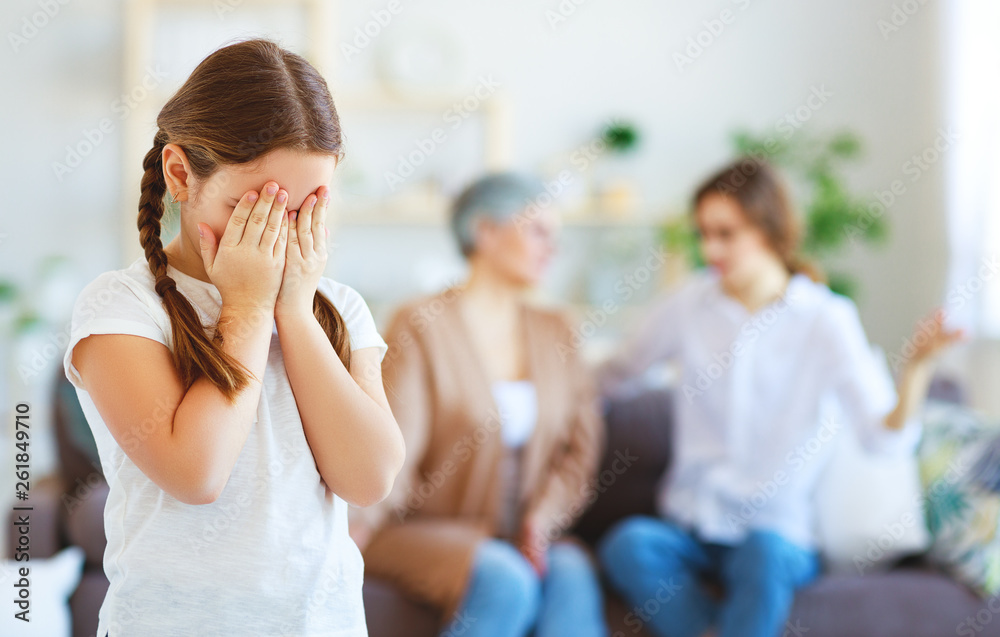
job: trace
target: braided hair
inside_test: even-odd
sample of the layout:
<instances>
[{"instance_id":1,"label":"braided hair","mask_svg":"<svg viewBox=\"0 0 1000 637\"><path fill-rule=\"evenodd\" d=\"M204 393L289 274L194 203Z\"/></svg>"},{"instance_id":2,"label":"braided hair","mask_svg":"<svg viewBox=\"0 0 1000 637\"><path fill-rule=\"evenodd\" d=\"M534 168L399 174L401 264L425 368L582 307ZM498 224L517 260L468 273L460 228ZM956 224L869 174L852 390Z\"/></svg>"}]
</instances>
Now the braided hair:
<instances>
[{"instance_id":1,"label":"braided hair","mask_svg":"<svg viewBox=\"0 0 1000 637\"><path fill-rule=\"evenodd\" d=\"M183 148L194 176L205 181L223 165L249 164L268 152L281 148L338 156L342 155L340 122L330 92L322 76L303 58L265 39L253 39L226 46L207 56L159 112L153 146L144 156L137 222L141 244L158 293L171 322L173 342L172 358L186 389L204 375L232 402L249 383L252 372L222 349L222 336L218 329L210 339L196 311L167 272L168 261L160 239L166 187L162 161L164 147L170 142ZM317 291L313 301L313 312L345 367L350 370L351 355L348 330L342 316L330 300Z\"/></svg>"}]
</instances>

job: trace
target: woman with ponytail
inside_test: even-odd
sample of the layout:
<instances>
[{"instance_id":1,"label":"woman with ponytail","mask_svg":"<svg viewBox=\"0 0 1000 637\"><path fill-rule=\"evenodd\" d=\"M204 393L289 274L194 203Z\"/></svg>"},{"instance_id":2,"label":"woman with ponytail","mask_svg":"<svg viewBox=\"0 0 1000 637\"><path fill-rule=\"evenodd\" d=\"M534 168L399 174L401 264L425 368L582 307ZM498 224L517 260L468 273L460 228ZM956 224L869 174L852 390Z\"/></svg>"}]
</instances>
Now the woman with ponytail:
<instances>
[{"instance_id":1,"label":"woman with ponytail","mask_svg":"<svg viewBox=\"0 0 1000 637\"><path fill-rule=\"evenodd\" d=\"M670 358L679 359L682 370L675 402L674 462L658 494L658 517L632 517L613 527L599 545L599 557L611 583L631 604L639 606L661 593L664 580L671 584L672 597L647 623L653 634L663 637L775 637L788 618L795 590L814 580L820 568L813 522L812 488L835 445L828 444L842 422L854 428L868 451L910 453L921 432L914 415L928 388L933 357L961 334L943 329L940 311L921 323L915 346L894 387L889 370L869 346L854 303L823 286L820 271L799 256L799 229L784 186L767 163L744 157L712 176L696 192L693 205L703 257L711 269L660 300L618 353L599 369L604 395L617 395L654 362ZM723 586L721 598L701 587L705 574Z\"/></svg>"},{"instance_id":2,"label":"woman with ponytail","mask_svg":"<svg viewBox=\"0 0 1000 637\"><path fill-rule=\"evenodd\" d=\"M153 145L144 158L137 221L144 255L126 268L104 273L84 288L76 302L64 365L93 431L110 491L104 515L108 542L103 563L111 585L100 611L98 635L227 635L366 636L361 593L363 561L348 533L347 505L368 506L386 497L404 458L403 440L381 385L381 361L387 348L362 297L350 287L325 277L330 179L342 153L339 120L326 82L307 61L267 40L250 40L223 47L202 61L159 113ZM160 241L165 198L180 204L180 233L167 246Z\"/></svg>"}]
</instances>

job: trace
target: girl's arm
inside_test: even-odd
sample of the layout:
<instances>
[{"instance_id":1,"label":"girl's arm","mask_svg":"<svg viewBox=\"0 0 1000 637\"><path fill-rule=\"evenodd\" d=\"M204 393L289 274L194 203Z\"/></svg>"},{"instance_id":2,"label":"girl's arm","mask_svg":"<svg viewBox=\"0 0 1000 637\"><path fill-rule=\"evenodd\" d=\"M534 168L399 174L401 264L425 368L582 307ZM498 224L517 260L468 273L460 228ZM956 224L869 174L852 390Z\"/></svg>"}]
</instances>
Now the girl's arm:
<instances>
[{"instance_id":1,"label":"girl's arm","mask_svg":"<svg viewBox=\"0 0 1000 637\"><path fill-rule=\"evenodd\" d=\"M109 333L89 335L74 346L71 360L108 429L125 453L147 477L176 499L189 504L214 503L225 486L246 441L258 405L271 339L276 294L281 285L288 227L284 199L272 180L259 195L255 190L244 193L227 222L224 234L218 241L208 224L199 224L201 252L207 275L218 288L222 300L216 334L223 336L222 349L245 367L254 376L232 402L204 375L185 389L166 345L135 334Z\"/></svg>"},{"instance_id":2,"label":"girl's arm","mask_svg":"<svg viewBox=\"0 0 1000 637\"><path fill-rule=\"evenodd\" d=\"M207 504L215 501L225 486L248 436L258 404L273 324L270 311L222 305L218 330L224 335L222 349L241 363L255 376L238 396L234 404L229 403L219 389L203 376L185 392L169 351L165 345L141 336L121 334L94 334L83 339L73 348L72 361L103 420L118 444L142 472L167 493L186 504Z\"/></svg>"},{"instance_id":3,"label":"girl's arm","mask_svg":"<svg viewBox=\"0 0 1000 637\"><path fill-rule=\"evenodd\" d=\"M345 368L315 316L304 312L276 315L276 322L287 374L310 447L320 474L329 489L351 504L362 507L377 503L388 495L404 460L403 438L389 406L383 387L378 348L372 347L352 351L350 372Z\"/></svg>"}]
</instances>

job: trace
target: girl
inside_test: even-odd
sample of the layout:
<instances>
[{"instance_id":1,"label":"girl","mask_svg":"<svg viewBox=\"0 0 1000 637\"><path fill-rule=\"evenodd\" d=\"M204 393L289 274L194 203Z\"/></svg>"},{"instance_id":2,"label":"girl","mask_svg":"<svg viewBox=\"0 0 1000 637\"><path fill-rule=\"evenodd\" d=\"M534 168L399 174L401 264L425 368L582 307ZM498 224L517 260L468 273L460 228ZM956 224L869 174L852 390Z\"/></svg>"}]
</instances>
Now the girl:
<instances>
[{"instance_id":1,"label":"girl","mask_svg":"<svg viewBox=\"0 0 1000 637\"><path fill-rule=\"evenodd\" d=\"M507 173L486 176L468 187L455 202L451 223L461 252L471 265L467 282L410 302L398 311L386 335L390 348L385 360L385 382L407 444L407 463L390 496L379 506L353 512L352 531L364 546L367 573L388 580L413 597L440 609L445 623L443 636L486 637L605 637L600 586L588 553L563 535L595 494L591 484L603 446L603 426L593 384L575 349L571 326L561 313L531 305L525 297L542 276L553 253L557 218L550 208L526 205L546 191L539 181Z\"/></svg>"},{"instance_id":2,"label":"girl","mask_svg":"<svg viewBox=\"0 0 1000 637\"><path fill-rule=\"evenodd\" d=\"M342 150L338 116L323 77L302 58L261 39L224 47L203 60L159 113L153 147L145 157L137 224L145 254L125 269L100 274L77 298L64 365L93 431L110 491L105 511L107 546L103 563L111 585L100 611L98 635L296 635L367 635L361 595L362 557L348 535L347 505L368 506L385 498L403 461L403 442L381 385L380 362L387 348L363 299L352 288L323 276L326 260L328 186ZM160 244L165 195L180 203L180 233L168 246Z\"/></svg>"},{"instance_id":3,"label":"girl","mask_svg":"<svg viewBox=\"0 0 1000 637\"><path fill-rule=\"evenodd\" d=\"M666 637L698 637L716 626L721 637L776 637L790 610L794 590L812 581L819 573L811 491L832 447L823 444L815 455L800 452L828 440L838 424L825 418L827 406L838 406L845 422L855 427L867 449L911 450L921 431L912 416L927 390L932 356L961 335L944 329L938 312L912 340L918 345L900 374L897 394L888 371L872 353L853 303L814 280L819 275L797 256L798 232L785 190L768 165L746 158L713 175L695 194L694 206L702 253L712 270L660 301L620 353L600 370L604 390L610 395L656 360L679 357L683 372L676 402L675 463L663 484L659 500L661 518L628 518L610 531L598 550L611 582L629 602L639 606L662 591L665 577L673 585L671 597L649 621L654 634ZM719 602L700 587L701 575L714 576L725 588L725 597Z\"/></svg>"}]
</instances>

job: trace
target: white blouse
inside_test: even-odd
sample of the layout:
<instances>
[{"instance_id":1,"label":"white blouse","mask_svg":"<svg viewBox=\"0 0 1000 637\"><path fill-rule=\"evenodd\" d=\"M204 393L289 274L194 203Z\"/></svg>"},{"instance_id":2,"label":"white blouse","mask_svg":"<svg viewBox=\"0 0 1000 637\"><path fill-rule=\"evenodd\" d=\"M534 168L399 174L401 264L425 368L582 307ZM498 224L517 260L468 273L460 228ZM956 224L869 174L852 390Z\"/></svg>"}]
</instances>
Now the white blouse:
<instances>
[{"instance_id":1,"label":"white blouse","mask_svg":"<svg viewBox=\"0 0 1000 637\"><path fill-rule=\"evenodd\" d=\"M911 452L921 436L919 423L913 418L899 432L884 428L883 419L896 406L896 390L883 356L876 355L866 339L854 302L799 274L792 277L782 298L751 314L737 301L724 293L716 273L699 274L677 291L660 298L618 353L598 370L604 395L615 396L655 362L678 358L682 371L675 393L675 459L659 490L659 513L698 530L705 539L727 544L739 543L749 529L769 529L804 547L816 547L812 498L814 484L835 446L829 443L845 424L855 428L863 445L870 451Z\"/></svg>"},{"instance_id":2,"label":"white blouse","mask_svg":"<svg viewBox=\"0 0 1000 637\"><path fill-rule=\"evenodd\" d=\"M533 432L537 416L537 399L535 385L531 380L502 380L491 383L491 392L497 405L502 425L501 436L505 446L516 448L525 444Z\"/></svg>"}]
</instances>

